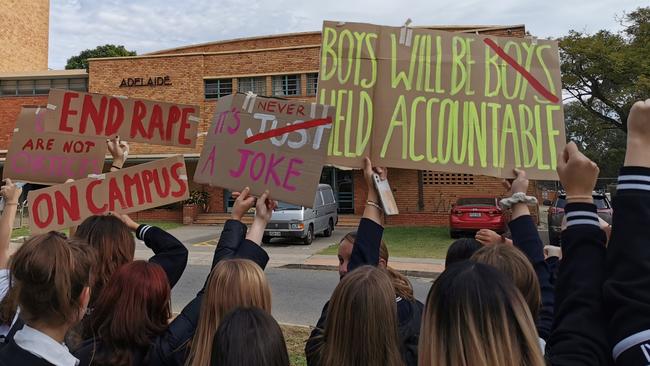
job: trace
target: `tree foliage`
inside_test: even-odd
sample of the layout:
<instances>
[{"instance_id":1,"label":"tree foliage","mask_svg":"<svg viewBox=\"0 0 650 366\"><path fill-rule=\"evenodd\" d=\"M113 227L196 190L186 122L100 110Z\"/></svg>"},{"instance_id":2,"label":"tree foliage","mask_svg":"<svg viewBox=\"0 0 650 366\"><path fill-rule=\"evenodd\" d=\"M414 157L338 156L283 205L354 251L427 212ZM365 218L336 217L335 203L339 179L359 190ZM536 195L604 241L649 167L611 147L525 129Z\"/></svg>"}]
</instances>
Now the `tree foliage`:
<instances>
[{"instance_id":1,"label":"tree foliage","mask_svg":"<svg viewBox=\"0 0 650 366\"><path fill-rule=\"evenodd\" d=\"M124 46L120 45L107 44L105 45L96 47L95 49L89 49L82 51L79 55L69 58L65 67L67 69L88 69L88 59L91 58L116 57L125 56L135 56L137 52L127 50Z\"/></svg>"},{"instance_id":2,"label":"tree foliage","mask_svg":"<svg viewBox=\"0 0 650 366\"><path fill-rule=\"evenodd\" d=\"M619 128L606 121L600 119L586 109L578 102L574 101L565 105L564 110L567 133L567 137L575 142L580 146L582 151L593 161L598 164L600 170L600 177L616 177L620 168L623 164L625 154L626 140L626 134Z\"/></svg>"},{"instance_id":3,"label":"tree foliage","mask_svg":"<svg viewBox=\"0 0 650 366\"><path fill-rule=\"evenodd\" d=\"M604 30L591 35L575 31L560 39L560 51L563 87L576 103L596 119L611 127L615 127L623 131L627 131L626 120L632 105L636 100L650 98L650 7L643 7L625 15L621 21L624 26L623 31L616 33Z\"/></svg>"}]
</instances>

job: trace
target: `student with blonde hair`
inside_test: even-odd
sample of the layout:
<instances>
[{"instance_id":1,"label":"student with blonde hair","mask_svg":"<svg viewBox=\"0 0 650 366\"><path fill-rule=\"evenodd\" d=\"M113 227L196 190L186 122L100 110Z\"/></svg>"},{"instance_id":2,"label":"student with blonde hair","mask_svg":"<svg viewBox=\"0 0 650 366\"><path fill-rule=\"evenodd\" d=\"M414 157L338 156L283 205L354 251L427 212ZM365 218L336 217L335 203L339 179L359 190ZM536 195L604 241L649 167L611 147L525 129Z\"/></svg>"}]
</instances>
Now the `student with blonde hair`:
<instances>
[{"instance_id":1,"label":"student with blonde hair","mask_svg":"<svg viewBox=\"0 0 650 366\"><path fill-rule=\"evenodd\" d=\"M466 365L479 366L544 366L544 360L538 342L538 338L533 318L524 299L510 279L494 267L485 264L466 261L451 265L436 279L428 295L420 335L419 366L462 366Z\"/></svg>"}]
</instances>

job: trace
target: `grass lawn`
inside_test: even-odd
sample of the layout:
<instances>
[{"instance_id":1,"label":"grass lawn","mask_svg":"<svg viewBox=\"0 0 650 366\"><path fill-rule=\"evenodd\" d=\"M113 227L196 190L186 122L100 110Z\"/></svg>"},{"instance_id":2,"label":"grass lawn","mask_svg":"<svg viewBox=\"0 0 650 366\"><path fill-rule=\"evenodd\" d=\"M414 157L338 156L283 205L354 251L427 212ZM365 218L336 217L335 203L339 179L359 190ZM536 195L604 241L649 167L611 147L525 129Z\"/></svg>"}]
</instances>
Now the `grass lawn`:
<instances>
[{"instance_id":1,"label":"grass lawn","mask_svg":"<svg viewBox=\"0 0 650 366\"><path fill-rule=\"evenodd\" d=\"M384 234L383 238L388 246L391 257L431 258L444 259L446 256L447 249L453 241L449 236L449 229L444 227L389 227L384 230ZM332 245L317 254L336 255L338 249L337 245Z\"/></svg>"},{"instance_id":2,"label":"grass lawn","mask_svg":"<svg viewBox=\"0 0 650 366\"><path fill-rule=\"evenodd\" d=\"M183 225L181 223L173 222L168 222L162 221L160 222L146 222L146 224L159 227L164 230L169 230ZM19 228L14 228L12 234L12 238L20 237L25 236L30 236L29 228L26 226ZM68 234L68 228L61 231Z\"/></svg>"},{"instance_id":3,"label":"grass lawn","mask_svg":"<svg viewBox=\"0 0 650 366\"><path fill-rule=\"evenodd\" d=\"M307 365L304 353L305 342L309 338L310 330L308 327L281 325L290 358L290 362L292 366L305 366Z\"/></svg>"}]
</instances>

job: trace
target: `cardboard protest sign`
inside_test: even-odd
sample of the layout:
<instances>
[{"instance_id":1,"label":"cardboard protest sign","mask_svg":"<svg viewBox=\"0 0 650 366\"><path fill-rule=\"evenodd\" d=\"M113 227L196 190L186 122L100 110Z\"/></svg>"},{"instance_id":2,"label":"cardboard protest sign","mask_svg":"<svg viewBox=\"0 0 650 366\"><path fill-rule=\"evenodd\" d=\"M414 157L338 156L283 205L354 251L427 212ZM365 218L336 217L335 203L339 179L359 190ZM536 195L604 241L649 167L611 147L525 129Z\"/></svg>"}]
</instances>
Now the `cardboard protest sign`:
<instances>
[{"instance_id":1,"label":"cardboard protest sign","mask_svg":"<svg viewBox=\"0 0 650 366\"><path fill-rule=\"evenodd\" d=\"M30 217L30 230L33 235L53 230L57 230L79 224L85 219L93 215L101 215L113 211L120 213L128 213L165 205L187 199L189 195L189 190L184 160L181 155L138 165L113 172L29 192L28 198Z\"/></svg>"},{"instance_id":2,"label":"cardboard protest sign","mask_svg":"<svg viewBox=\"0 0 650 366\"><path fill-rule=\"evenodd\" d=\"M556 41L510 38L438 31L423 28L389 27L357 23L324 22L317 98L320 103L333 105L335 110L327 162L341 166L361 167L363 156L371 156L374 164L394 167L511 177L513 167L525 168L529 177L536 179L558 179L555 171L558 154L566 143L563 115L558 45Z\"/></svg>"},{"instance_id":3,"label":"cardboard protest sign","mask_svg":"<svg viewBox=\"0 0 650 366\"><path fill-rule=\"evenodd\" d=\"M161 145L192 148L196 146L197 131L200 120L199 115L200 111L198 106L168 103L134 98L130 98L55 89L50 89L47 108L52 112L46 115L46 131L75 135L97 137L110 137L119 136L123 139L130 141Z\"/></svg>"},{"instance_id":4,"label":"cardboard protest sign","mask_svg":"<svg viewBox=\"0 0 650 366\"><path fill-rule=\"evenodd\" d=\"M240 94L235 94L220 99L198 163L194 178L195 182L238 191L249 185L253 194L258 195L268 189L274 199L307 207L312 207L322 168L325 161L327 145L331 123L331 107L317 104Z\"/></svg>"},{"instance_id":5,"label":"cardboard protest sign","mask_svg":"<svg viewBox=\"0 0 650 366\"><path fill-rule=\"evenodd\" d=\"M14 180L42 184L53 184L62 183L69 179L85 178L89 174L100 173L104 164L106 149L106 144L104 139L81 137L45 132L45 117L48 112L46 108L28 107L23 107L18 117L7 155L3 171L3 178L10 178Z\"/></svg>"}]
</instances>

